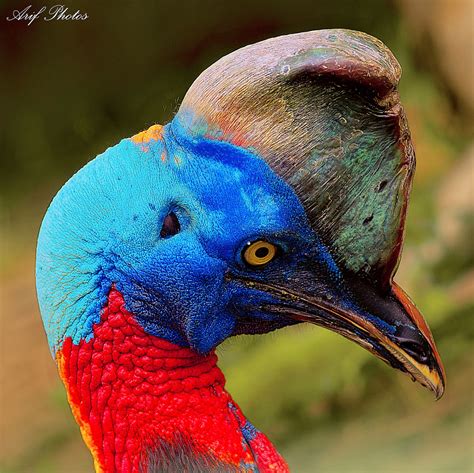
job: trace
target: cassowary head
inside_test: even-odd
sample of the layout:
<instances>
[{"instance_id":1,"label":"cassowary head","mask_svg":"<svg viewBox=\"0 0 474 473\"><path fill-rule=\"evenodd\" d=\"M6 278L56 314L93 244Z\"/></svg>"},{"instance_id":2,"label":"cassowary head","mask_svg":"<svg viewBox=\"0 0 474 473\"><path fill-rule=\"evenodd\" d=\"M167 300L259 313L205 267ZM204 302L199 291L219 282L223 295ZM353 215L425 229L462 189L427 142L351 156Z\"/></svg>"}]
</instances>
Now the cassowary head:
<instances>
[{"instance_id":1,"label":"cassowary head","mask_svg":"<svg viewBox=\"0 0 474 473\"><path fill-rule=\"evenodd\" d=\"M208 68L192 85L172 122L163 127L157 125L107 150L73 176L52 202L44 220L39 238L37 272L39 302L52 352L57 352L68 337L75 343L90 340L112 287L121 292L127 309L146 333L205 354L231 335L263 333L303 321L326 327L358 343L397 369L403 370L441 397L444 387L443 369L431 335L420 313L393 279L400 258L407 204L415 163L409 132L396 88L400 75L399 65L383 44L365 34L341 30L325 30L275 38L235 51Z\"/></svg>"},{"instance_id":2,"label":"cassowary head","mask_svg":"<svg viewBox=\"0 0 474 473\"><path fill-rule=\"evenodd\" d=\"M76 419L93 456L97 472L150 473L166 471L287 471L287 465L265 436L249 423L227 392L212 349L231 335L263 333L298 322L310 322L342 334L431 389L439 399L444 389L444 371L429 330L417 309L393 279L400 257L408 199L414 168L414 155L405 118L396 89L400 74L399 64L383 44L365 34L343 30L324 30L275 38L236 51L211 66L193 83L173 121L164 127L157 125L111 148L84 167L66 183L50 205L40 231L37 256L37 290L45 328Z\"/></svg>"}]
</instances>

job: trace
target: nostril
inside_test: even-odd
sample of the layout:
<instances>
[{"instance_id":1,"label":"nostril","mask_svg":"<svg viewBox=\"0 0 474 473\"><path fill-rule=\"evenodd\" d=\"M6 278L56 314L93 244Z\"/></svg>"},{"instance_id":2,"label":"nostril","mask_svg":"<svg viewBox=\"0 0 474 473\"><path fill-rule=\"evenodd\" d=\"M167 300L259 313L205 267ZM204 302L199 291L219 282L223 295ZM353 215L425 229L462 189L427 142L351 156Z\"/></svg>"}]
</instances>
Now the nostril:
<instances>
[{"instance_id":1,"label":"nostril","mask_svg":"<svg viewBox=\"0 0 474 473\"><path fill-rule=\"evenodd\" d=\"M405 352L411 356L416 360L421 363L427 363L429 358L423 345L415 341L411 340L406 340L402 341L399 341L399 345Z\"/></svg>"}]
</instances>

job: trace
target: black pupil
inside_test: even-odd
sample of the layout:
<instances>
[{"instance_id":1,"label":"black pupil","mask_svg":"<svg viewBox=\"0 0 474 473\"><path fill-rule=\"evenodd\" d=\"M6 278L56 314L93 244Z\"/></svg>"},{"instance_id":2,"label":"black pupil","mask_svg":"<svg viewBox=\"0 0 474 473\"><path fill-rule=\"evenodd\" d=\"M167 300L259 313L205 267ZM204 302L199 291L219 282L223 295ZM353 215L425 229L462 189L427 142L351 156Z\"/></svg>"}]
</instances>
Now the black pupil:
<instances>
[{"instance_id":1,"label":"black pupil","mask_svg":"<svg viewBox=\"0 0 474 473\"><path fill-rule=\"evenodd\" d=\"M255 252L255 256L258 258L265 258L269 253L269 252L268 248L264 247L259 247Z\"/></svg>"},{"instance_id":2,"label":"black pupil","mask_svg":"<svg viewBox=\"0 0 474 473\"><path fill-rule=\"evenodd\" d=\"M180 230L180 226L178 218L174 212L170 212L165 218L159 235L163 238L167 238L176 235Z\"/></svg>"}]
</instances>

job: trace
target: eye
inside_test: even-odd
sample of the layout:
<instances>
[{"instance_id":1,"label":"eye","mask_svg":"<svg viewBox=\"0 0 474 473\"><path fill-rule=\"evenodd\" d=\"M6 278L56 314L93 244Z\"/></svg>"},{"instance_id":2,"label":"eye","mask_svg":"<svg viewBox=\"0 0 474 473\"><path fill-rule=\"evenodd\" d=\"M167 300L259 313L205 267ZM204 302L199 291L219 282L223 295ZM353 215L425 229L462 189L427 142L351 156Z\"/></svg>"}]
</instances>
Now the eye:
<instances>
[{"instance_id":1,"label":"eye","mask_svg":"<svg viewBox=\"0 0 474 473\"><path fill-rule=\"evenodd\" d=\"M261 240L259 240L249 244L245 249L243 253L243 258L245 262L252 266L261 266L266 264L273 260L276 255L277 251L277 247L271 243Z\"/></svg>"},{"instance_id":2,"label":"eye","mask_svg":"<svg viewBox=\"0 0 474 473\"><path fill-rule=\"evenodd\" d=\"M178 218L174 212L170 212L165 218L159 235L163 238L168 238L173 236L180 232L180 224Z\"/></svg>"}]
</instances>

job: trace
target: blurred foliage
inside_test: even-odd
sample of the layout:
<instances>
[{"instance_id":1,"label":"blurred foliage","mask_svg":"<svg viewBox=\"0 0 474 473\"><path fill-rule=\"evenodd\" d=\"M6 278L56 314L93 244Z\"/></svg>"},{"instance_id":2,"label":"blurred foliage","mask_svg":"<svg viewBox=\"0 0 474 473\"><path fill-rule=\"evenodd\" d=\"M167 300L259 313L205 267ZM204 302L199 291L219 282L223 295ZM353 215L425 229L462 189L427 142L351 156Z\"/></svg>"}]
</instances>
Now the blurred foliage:
<instances>
[{"instance_id":1,"label":"blurred foliage","mask_svg":"<svg viewBox=\"0 0 474 473\"><path fill-rule=\"evenodd\" d=\"M156 122L165 123L172 116L189 85L199 72L220 56L243 45L281 34L318 28L343 27L362 30L381 38L394 52L404 68L401 91L417 151L418 167L408 216L405 254L398 277L430 322L448 373L448 389L444 400L432 405L430 394L409 383L409 378L394 372L354 344L316 327L295 327L263 337L240 337L229 340L218 350L231 393L253 423L272 438L297 471L473 471L472 438L472 298L460 297L459 281L473 276L472 216L467 214L461 241L446 243L440 235L436 193L472 138L464 117L453 111L450 93L413 50L409 33L394 3L385 0L343 1L243 1L236 3L209 1L131 3L120 1L106 7L98 2L75 2L74 7L88 12L90 19L79 24L35 22L30 28L16 22L3 24L0 31L1 97L1 170L3 243L2 268L6 275L17 270L19 258L27 258L32 271L35 235L43 213L58 187L88 160L120 140ZM63 430L47 430L34 442L37 447L4 462L10 472L65 472L63 455L68 454L70 471L87 471L90 459L81 442L73 419ZM51 401L66 417L68 410L62 388L52 388ZM3 19L17 2L1 6Z\"/></svg>"}]
</instances>

